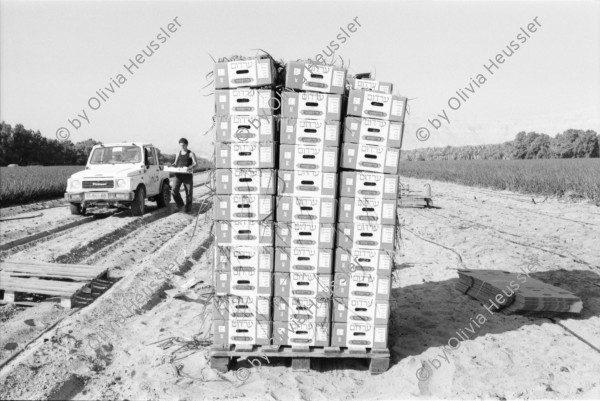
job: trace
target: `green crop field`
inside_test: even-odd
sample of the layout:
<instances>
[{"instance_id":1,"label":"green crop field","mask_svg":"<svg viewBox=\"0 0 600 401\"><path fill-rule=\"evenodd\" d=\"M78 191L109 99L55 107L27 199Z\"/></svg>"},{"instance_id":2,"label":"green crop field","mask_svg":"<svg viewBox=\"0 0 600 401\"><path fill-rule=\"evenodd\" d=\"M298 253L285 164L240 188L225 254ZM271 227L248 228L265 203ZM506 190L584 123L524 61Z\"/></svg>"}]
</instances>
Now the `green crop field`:
<instances>
[{"instance_id":1,"label":"green crop field","mask_svg":"<svg viewBox=\"0 0 600 401\"><path fill-rule=\"evenodd\" d=\"M66 189L67 179L74 173L83 170L86 166L31 166L27 167L0 167L0 207L22 204L62 197ZM208 170L211 166L210 162L200 159L199 164L194 170L196 173Z\"/></svg>"},{"instance_id":2,"label":"green crop field","mask_svg":"<svg viewBox=\"0 0 600 401\"><path fill-rule=\"evenodd\" d=\"M64 193L66 189L67 180L73 173L83 170L86 166L31 166L27 167L0 167L0 207L18 204L23 204L53 198L61 197Z\"/></svg>"},{"instance_id":3,"label":"green crop field","mask_svg":"<svg viewBox=\"0 0 600 401\"><path fill-rule=\"evenodd\" d=\"M578 198L586 198L600 205L600 159L596 158L586 159L549 159L527 160L460 160L438 161L402 161L400 167L400 172L402 176L451 182L470 186L485 187L531 194L550 196Z\"/></svg>"}]
</instances>

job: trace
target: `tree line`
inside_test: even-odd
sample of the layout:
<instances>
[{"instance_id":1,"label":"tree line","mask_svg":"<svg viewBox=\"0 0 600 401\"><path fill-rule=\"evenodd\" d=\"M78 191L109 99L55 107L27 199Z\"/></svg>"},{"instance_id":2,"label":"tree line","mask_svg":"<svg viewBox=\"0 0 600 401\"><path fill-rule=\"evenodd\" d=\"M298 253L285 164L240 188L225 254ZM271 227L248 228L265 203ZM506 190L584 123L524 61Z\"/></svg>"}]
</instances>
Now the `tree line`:
<instances>
[{"instance_id":1,"label":"tree line","mask_svg":"<svg viewBox=\"0 0 600 401\"><path fill-rule=\"evenodd\" d=\"M600 158L600 138L595 131L569 129L553 138L548 135L534 132L519 132L515 139L501 144L435 147L402 151L402 159L410 161L429 160L517 159L574 158ZM102 142L90 139L74 143L69 140L63 141L43 137L39 131L27 130L21 123L14 126L1 122L0 129L0 167L15 163L21 166L32 165L85 165L92 147ZM170 164L175 158L175 154L164 154L157 148L160 164ZM198 158L199 170L210 169L212 164L209 160Z\"/></svg>"},{"instance_id":2,"label":"tree line","mask_svg":"<svg viewBox=\"0 0 600 401\"><path fill-rule=\"evenodd\" d=\"M12 164L16 164L20 166L37 165L49 166L58 165L85 165L93 145L101 144L101 142L91 139L74 143L69 140L63 141L43 137L39 131L26 130L22 124L18 124L13 127L3 121L0 124L0 166L6 166ZM164 154L156 147L161 165L175 161L175 154ZM210 169L211 161L198 157L198 170Z\"/></svg>"},{"instance_id":3,"label":"tree line","mask_svg":"<svg viewBox=\"0 0 600 401\"><path fill-rule=\"evenodd\" d=\"M16 164L20 166L31 165L86 165L88 154L92 147L100 142L89 139L75 144L70 141L59 141L56 139L49 139L41 135L40 131L26 130L22 124L18 124L13 127L3 121L0 124L0 166L5 166L11 164Z\"/></svg>"},{"instance_id":4,"label":"tree line","mask_svg":"<svg viewBox=\"0 0 600 401\"><path fill-rule=\"evenodd\" d=\"M401 159L411 161L448 160L503 159L538 159L561 158L600 158L600 138L594 130L581 130L569 129L554 137L534 132L519 132L514 140L499 144L481 145L472 145L455 147L451 146L418 149L402 151Z\"/></svg>"}]
</instances>

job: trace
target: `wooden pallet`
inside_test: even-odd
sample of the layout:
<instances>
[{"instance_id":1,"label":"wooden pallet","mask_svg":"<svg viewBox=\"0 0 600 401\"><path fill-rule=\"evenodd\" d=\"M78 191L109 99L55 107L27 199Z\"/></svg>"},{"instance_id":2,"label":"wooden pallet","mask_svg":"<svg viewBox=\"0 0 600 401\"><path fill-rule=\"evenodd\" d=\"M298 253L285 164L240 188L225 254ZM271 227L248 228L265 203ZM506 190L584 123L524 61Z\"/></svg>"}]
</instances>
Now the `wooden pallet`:
<instances>
[{"instance_id":1,"label":"wooden pallet","mask_svg":"<svg viewBox=\"0 0 600 401\"><path fill-rule=\"evenodd\" d=\"M230 359L240 357L256 357L291 358L292 371L306 371L310 370L310 361L314 358L361 358L370 360L369 370L372 375L384 373L389 367L390 354L388 349L357 349L337 347L312 347L306 346L298 347L271 345L222 345L218 344L212 346L210 354L211 358L211 367L223 373L228 371L230 363Z\"/></svg>"},{"instance_id":2,"label":"wooden pallet","mask_svg":"<svg viewBox=\"0 0 600 401\"><path fill-rule=\"evenodd\" d=\"M107 288L106 283L108 279L108 268L101 266L81 265L35 262L5 261L0 264L0 290L4 290L4 303L17 303L16 295L21 293L47 295L53 297L59 297L61 305L66 308L72 308L75 298L79 296L85 288Z\"/></svg>"}]
</instances>

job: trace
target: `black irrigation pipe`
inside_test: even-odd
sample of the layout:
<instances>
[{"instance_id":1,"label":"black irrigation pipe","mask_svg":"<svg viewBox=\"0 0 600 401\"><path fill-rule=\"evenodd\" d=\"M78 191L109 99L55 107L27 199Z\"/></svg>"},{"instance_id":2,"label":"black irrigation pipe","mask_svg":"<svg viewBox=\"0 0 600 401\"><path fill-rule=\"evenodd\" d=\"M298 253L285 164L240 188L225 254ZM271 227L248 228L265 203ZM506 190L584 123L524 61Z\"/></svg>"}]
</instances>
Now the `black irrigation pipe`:
<instances>
[{"instance_id":1,"label":"black irrigation pipe","mask_svg":"<svg viewBox=\"0 0 600 401\"><path fill-rule=\"evenodd\" d=\"M418 238L422 240L433 244L446 249L452 252L457 255L460 264L464 267L466 267L464 263L461 255L455 250L449 247L423 237L417 234L413 231L405 227L400 228L409 232Z\"/></svg>"}]
</instances>

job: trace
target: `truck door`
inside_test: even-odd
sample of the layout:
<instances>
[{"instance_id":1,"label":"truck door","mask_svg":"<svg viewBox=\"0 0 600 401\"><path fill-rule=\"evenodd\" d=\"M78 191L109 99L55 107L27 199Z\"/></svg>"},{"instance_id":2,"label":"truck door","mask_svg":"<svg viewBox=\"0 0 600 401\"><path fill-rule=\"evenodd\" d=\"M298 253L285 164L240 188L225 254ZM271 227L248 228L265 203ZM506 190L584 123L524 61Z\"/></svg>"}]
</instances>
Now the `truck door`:
<instances>
[{"instance_id":1,"label":"truck door","mask_svg":"<svg viewBox=\"0 0 600 401\"><path fill-rule=\"evenodd\" d=\"M153 196L159 193L159 166L155 150L152 146L144 146L144 154L146 169L146 181L145 179L147 194L149 196Z\"/></svg>"}]
</instances>

